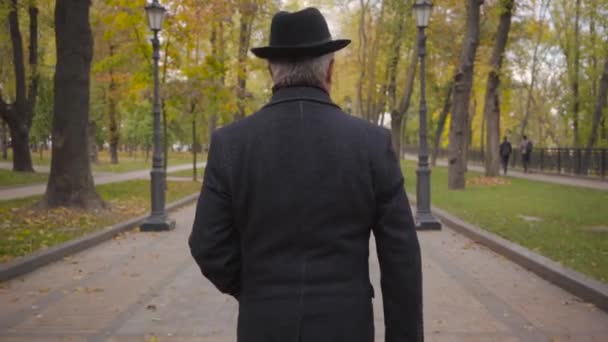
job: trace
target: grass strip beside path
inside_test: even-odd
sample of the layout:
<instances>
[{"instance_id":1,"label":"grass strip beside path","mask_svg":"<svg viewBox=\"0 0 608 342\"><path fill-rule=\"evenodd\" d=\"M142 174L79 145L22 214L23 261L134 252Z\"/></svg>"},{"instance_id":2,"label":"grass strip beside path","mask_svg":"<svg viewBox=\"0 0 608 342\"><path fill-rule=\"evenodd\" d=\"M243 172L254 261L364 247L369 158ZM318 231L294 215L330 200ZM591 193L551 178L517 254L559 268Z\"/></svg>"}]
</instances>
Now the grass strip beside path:
<instances>
[{"instance_id":1,"label":"grass strip beside path","mask_svg":"<svg viewBox=\"0 0 608 342\"><path fill-rule=\"evenodd\" d=\"M192 178L192 175L193 171L191 167L190 169L178 171L175 171L168 174L169 176L182 177L188 177ZM204 172L204 168L198 168L197 171L197 180L200 181L202 180L203 172Z\"/></svg>"},{"instance_id":2,"label":"grass strip beside path","mask_svg":"<svg viewBox=\"0 0 608 342\"><path fill-rule=\"evenodd\" d=\"M432 172L432 186L431 192L432 204L484 229L516 243L603 282L608 282L608 192L571 186L559 185L510 177L493 179L484 178L482 174L468 171L466 191L448 191L447 186L447 167L435 167ZM415 163L409 161L402 163L407 189L414 194L416 187Z\"/></svg>"},{"instance_id":3,"label":"grass strip beside path","mask_svg":"<svg viewBox=\"0 0 608 342\"><path fill-rule=\"evenodd\" d=\"M43 183L47 182L48 174L44 173L24 172L13 172L12 170L0 169L0 187L6 187L18 185L23 185Z\"/></svg>"},{"instance_id":4,"label":"grass strip beside path","mask_svg":"<svg viewBox=\"0 0 608 342\"><path fill-rule=\"evenodd\" d=\"M29 209L39 200L41 196L5 201L0 201L0 264L42 249L57 245L94 231L148 213L150 205L150 183L146 180L134 180L130 181L101 185L96 187L98 192L109 205L109 209L95 212L85 212L80 210L61 208L45 211L35 211ZM200 184L195 182L172 182L168 181L167 203L171 202L200 191Z\"/></svg>"},{"instance_id":5,"label":"grass strip beside path","mask_svg":"<svg viewBox=\"0 0 608 342\"><path fill-rule=\"evenodd\" d=\"M150 152L147 159L144 151L137 151L132 153L122 152L118 152L118 164L111 164L111 159L108 149L98 152L98 162L90 164L93 172L114 172L119 173L145 169L150 169L152 165L152 152ZM169 152L168 162L168 166L177 165L192 163L192 152ZM41 159L40 153L32 153L32 160L35 168L40 165L45 166L49 166L51 161L51 155L50 151L44 151ZM199 161L203 161L206 157L206 153L200 153L196 156ZM9 155L8 162L12 161L9 149Z\"/></svg>"}]
</instances>

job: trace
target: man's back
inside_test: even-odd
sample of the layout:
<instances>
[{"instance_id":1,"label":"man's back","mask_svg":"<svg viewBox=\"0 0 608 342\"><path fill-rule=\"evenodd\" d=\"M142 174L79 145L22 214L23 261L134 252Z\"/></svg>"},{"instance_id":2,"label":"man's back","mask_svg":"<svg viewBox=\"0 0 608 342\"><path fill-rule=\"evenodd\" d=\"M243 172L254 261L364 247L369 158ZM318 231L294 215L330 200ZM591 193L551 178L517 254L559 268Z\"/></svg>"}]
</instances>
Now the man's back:
<instances>
[{"instance_id":1,"label":"man's back","mask_svg":"<svg viewBox=\"0 0 608 342\"><path fill-rule=\"evenodd\" d=\"M240 306L239 341L270 340L259 336L276 336L277 340L288 341L291 333L301 337L321 329L318 325L308 325L310 318L323 314L342 312L337 317L351 316L344 327L348 341L369 341L373 336L370 299L373 295L368 269L369 239L372 228L376 237L381 268L388 341L420 340L422 336L420 266L419 249L411 213L403 188L403 180L392 148L388 131L344 114L321 89L309 87L295 87L279 90L268 105L256 114L218 131L214 134L202 193L190 243L193 255L204 273L220 290L238 298ZM283 329L275 329L276 322L283 320ZM368 322L352 328L352 321ZM271 314L261 321L252 318ZM340 332L340 324L335 320L334 327ZM310 340L321 341L318 336Z\"/></svg>"}]
</instances>

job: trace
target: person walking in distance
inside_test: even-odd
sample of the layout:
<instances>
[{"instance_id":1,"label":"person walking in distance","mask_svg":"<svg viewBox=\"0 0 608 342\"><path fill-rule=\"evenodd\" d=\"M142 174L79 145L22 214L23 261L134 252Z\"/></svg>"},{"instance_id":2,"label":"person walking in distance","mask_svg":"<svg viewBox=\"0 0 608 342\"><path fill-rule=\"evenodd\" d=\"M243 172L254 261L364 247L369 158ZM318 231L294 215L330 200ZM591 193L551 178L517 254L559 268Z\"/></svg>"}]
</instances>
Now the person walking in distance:
<instances>
[{"instance_id":1,"label":"person walking in distance","mask_svg":"<svg viewBox=\"0 0 608 342\"><path fill-rule=\"evenodd\" d=\"M524 135L522 141L520 145L520 150L522 159L522 163L524 170L525 173L529 172L528 171L533 146L532 142L528 139L526 135Z\"/></svg>"},{"instance_id":2,"label":"person walking in distance","mask_svg":"<svg viewBox=\"0 0 608 342\"><path fill-rule=\"evenodd\" d=\"M506 175L509 161L511 153L512 153L512 146L507 137L505 136L499 148L499 152L501 159L503 170L504 175Z\"/></svg>"},{"instance_id":3,"label":"person walking in distance","mask_svg":"<svg viewBox=\"0 0 608 342\"><path fill-rule=\"evenodd\" d=\"M335 52L347 46L351 41L332 38L324 17L315 7L296 12L278 12L271 21L269 46L251 49L253 54L267 61L274 86L271 100L256 113L215 131L212 135L203 184L189 241L190 251L202 272L220 291L238 300L237 342L374 342L374 322L372 304L374 293L370 280L368 260L371 233L373 233L380 267L386 342L423 342L422 279L420 248L399 162L391 143L391 136L388 130L347 114L330 98Z\"/></svg>"}]
</instances>

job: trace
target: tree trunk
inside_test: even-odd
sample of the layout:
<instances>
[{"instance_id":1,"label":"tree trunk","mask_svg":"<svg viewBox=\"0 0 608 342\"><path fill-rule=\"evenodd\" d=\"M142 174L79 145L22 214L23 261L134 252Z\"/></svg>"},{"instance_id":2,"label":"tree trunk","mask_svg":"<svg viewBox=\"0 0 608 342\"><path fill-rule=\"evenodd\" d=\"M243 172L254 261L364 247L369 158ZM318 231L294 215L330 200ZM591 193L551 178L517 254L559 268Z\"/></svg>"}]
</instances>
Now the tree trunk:
<instances>
[{"instance_id":1,"label":"tree trunk","mask_svg":"<svg viewBox=\"0 0 608 342\"><path fill-rule=\"evenodd\" d=\"M488 177L495 177L499 175L500 167L500 157L499 153L500 135L500 100L498 90L500 83L500 73L511 24L511 20L514 7L514 0L503 0L499 7L501 13L498 27L494 42L495 42L490 61L490 70L488 77L484 107L484 116L487 125L486 134L485 169L485 175Z\"/></svg>"},{"instance_id":2,"label":"tree trunk","mask_svg":"<svg viewBox=\"0 0 608 342\"><path fill-rule=\"evenodd\" d=\"M482 0L467 0L467 11L466 32L460 58L460 65L454 78L454 89L452 109L452 119L450 122L450 138L448 152L448 189L465 189L465 173L466 169L465 150L467 147L467 141L468 109L473 81L475 56L479 40L480 7L483 2Z\"/></svg>"},{"instance_id":3,"label":"tree trunk","mask_svg":"<svg viewBox=\"0 0 608 342\"><path fill-rule=\"evenodd\" d=\"M11 138L11 143L13 155L13 171L26 172L33 172L30 146L29 135L27 127L22 126L18 126L12 123L9 126Z\"/></svg>"},{"instance_id":4,"label":"tree trunk","mask_svg":"<svg viewBox=\"0 0 608 342\"><path fill-rule=\"evenodd\" d=\"M395 151L400 151L402 143L401 139L402 137L401 130L402 132L402 126L407 120L406 114L409 109L414 88L414 84L418 62L418 58L419 48L417 43L415 42L409 65L407 70L404 93L398 108L394 108L391 112L391 120L396 120L396 125L392 126L392 135Z\"/></svg>"},{"instance_id":5,"label":"tree trunk","mask_svg":"<svg viewBox=\"0 0 608 342\"><path fill-rule=\"evenodd\" d=\"M245 109L246 99L248 95L246 90L247 72L247 55L249 48L251 38L253 21L257 10L257 6L255 2L248 0L241 0L239 11L240 11L240 24L239 37L238 56L237 61L238 65L237 76L237 110L236 120L241 119L245 117Z\"/></svg>"},{"instance_id":6,"label":"tree trunk","mask_svg":"<svg viewBox=\"0 0 608 342\"><path fill-rule=\"evenodd\" d=\"M572 100L573 136L573 147L577 148L580 146L579 129L579 111L580 107L579 84L580 56L579 35L580 37L580 14L581 0L576 0L575 21L574 40L572 48L574 49L573 64L573 75L571 87L572 87Z\"/></svg>"},{"instance_id":7,"label":"tree trunk","mask_svg":"<svg viewBox=\"0 0 608 342\"><path fill-rule=\"evenodd\" d=\"M110 80L108 92L108 125L109 123L108 131L109 149L111 160L111 164L119 164L118 155L119 135L117 117L117 89L116 91L117 86L114 77L113 69L111 67L109 72L110 76ZM114 45L110 44L109 49L110 59L114 54Z\"/></svg>"},{"instance_id":8,"label":"tree trunk","mask_svg":"<svg viewBox=\"0 0 608 342\"><path fill-rule=\"evenodd\" d=\"M368 9L369 1L360 0L360 15L358 35L359 35L358 57L358 61L360 65L360 73L357 85L357 111L359 116L364 118L369 121L372 120L371 113L365 113L364 111L363 86L366 75L367 67L366 69L367 51L367 39L368 41L366 30L366 12Z\"/></svg>"},{"instance_id":9,"label":"tree trunk","mask_svg":"<svg viewBox=\"0 0 608 342\"><path fill-rule=\"evenodd\" d=\"M598 94L597 101L595 109L593 113L592 124L591 130L587 144L587 150L585 156L585 166L589 165L590 154L590 150L595 146L597 142L598 132L598 128L600 124L600 119L602 118L603 110L607 106L608 86L608 56L607 56L604 63L603 72L600 81Z\"/></svg>"},{"instance_id":10,"label":"tree trunk","mask_svg":"<svg viewBox=\"0 0 608 342\"><path fill-rule=\"evenodd\" d=\"M193 181L197 182L197 155L196 157L198 145L196 129L196 116L195 112L196 106L196 102L193 101L191 104L190 113L192 117L192 143L193 165Z\"/></svg>"},{"instance_id":11,"label":"tree trunk","mask_svg":"<svg viewBox=\"0 0 608 342\"><path fill-rule=\"evenodd\" d=\"M396 83L401 48L405 24L405 5L399 2L398 1L396 11L396 18L397 22L395 31L393 33L390 56L389 56L387 72L388 76L388 84L387 88L388 98L388 107L390 108L391 122L391 133L394 152L399 154L401 147L401 126L403 117L403 113L399 111L397 104L396 93L397 86ZM414 71L416 63L415 58L412 58L414 67ZM413 80L413 73L407 76ZM412 69L410 64L409 72ZM380 123L382 126L383 122Z\"/></svg>"},{"instance_id":12,"label":"tree trunk","mask_svg":"<svg viewBox=\"0 0 608 342\"><path fill-rule=\"evenodd\" d=\"M91 120L88 127L89 131L89 150L90 162L95 163L99 162L98 161L98 148L96 142L95 136L97 129L95 120Z\"/></svg>"},{"instance_id":13,"label":"tree trunk","mask_svg":"<svg viewBox=\"0 0 608 342\"><path fill-rule=\"evenodd\" d=\"M475 94L472 89L471 99L469 102L470 106L468 112L466 130L465 137L466 135L465 143L466 145L464 149L464 158L465 172L468 171L468 164L473 135L472 132L472 125L475 116L477 112L477 99Z\"/></svg>"},{"instance_id":14,"label":"tree trunk","mask_svg":"<svg viewBox=\"0 0 608 342\"><path fill-rule=\"evenodd\" d=\"M538 67L538 54L541 42L542 42L544 27L546 25L541 24L537 33L533 56L532 64L531 69L531 76L526 103L523 116L521 123L520 130L520 137L526 134L527 124L530 116L531 106L533 98L533 94L535 86ZM544 16L547 10L551 0L542 0L540 7L539 21L544 21Z\"/></svg>"},{"instance_id":15,"label":"tree trunk","mask_svg":"<svg viewBox=\"0 0 608 342\"><path fill-rule=\"evenodd\" d=\"M452 105L453 81L450 81L446 88L447 92L444 98L444 104L438 120L437 126L434 138L432 156L431 160L432 166L436 166L436 162L439 152L439 147L449 112Z\"/></svg>"},{"instance_id":16,"label":"tree trunk","mask_svg":"<svg viewBox=\"0 0 608 342\"><path fill-rule=\"evenodd\" d=\"M28 9L29 19L29 59L30 83L27 87L22 35L20 31L17 0L11 0L8 22L12 48L12 56L15 79L15 101L10 105L3 100L0 90L0 115L6 122L10 129L13 154L13 170L20 172L34 172L29 143L29 135L35 108L39 78L37 65L38 53L38 8L30 5Z\"/></svg>"},{"instance_id":17,"label":"tree trunk","mask_svg":"<svg viewBox=\"0 0 608 342\"><path fill-rule=\"evenodd\" d=\"M147 144L145 148L145 162L148 162L150 154L151 146L150 144Z\"/></svg>"},{"instance_id":18,"label":"tree trunk","mask_svg":"<svg viewBox=\"0 0 608 342\"><path fill-rule=\"evenodd\" d=\"M486 129L486 125L487 125L486 121L486 117L483 113L481 118L480 137L480 150L481 158L486 162L486 156L487 158L485 141L487 136Z\"/></svg>"},{"instance_id":19,"label":"tree trunk","mask_svg":"<svg viewBox=\"0 0 608 342\"><path fill-rule=\"evenodd\" d=\"M6 124L3 119L0 123L0 148L2 155L2 159L7 161L8 157L8 146L7 131L8 129Z\"/></svg>"},{"instance_id":20,"label":"tree trunk","mask_svg":"<svg viewBox=\"0 0 608 342\"><path fill-rule=\"evenodd\" d=\"M363 117L367 118L369 120L376 111L375 107L378 100L378 91L376 88L376 68L379 51L379 46L384 29L384 18L386 3L386 1L382 1L380 13L379 17L376 21L376 26L375 24L376 31L373 40L371 54L367 60L367 70L369 71L369 75L367 78L367 92L368 96L367 98Z\"/></svg>"},{"instance_id":21,"label":"tree trunk","mask_svg":"<svg viewBox=\"0 0 608 342\"><path fill-rule=\"evenodd\" d=\"M93 39L89 19L90 0L57 0L55 7L55 28L57 61L54 80L53 137L51 169L46 192L40 206L49 208L62 206L89 209L103 207L104 203L96 192L90 166L88 151L89 96L91 63L93 52Z\"/></svg>"}]
</instances>

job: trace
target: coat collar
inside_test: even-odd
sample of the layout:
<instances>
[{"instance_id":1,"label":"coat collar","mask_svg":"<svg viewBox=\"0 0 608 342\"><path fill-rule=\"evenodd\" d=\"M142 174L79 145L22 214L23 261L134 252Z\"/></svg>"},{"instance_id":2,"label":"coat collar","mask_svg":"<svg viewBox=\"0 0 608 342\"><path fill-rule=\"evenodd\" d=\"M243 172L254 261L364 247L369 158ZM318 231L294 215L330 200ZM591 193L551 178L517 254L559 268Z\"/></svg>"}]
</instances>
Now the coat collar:
<instances>
[{"instance_id":1,"label":"coat collar","mask_svg":"<svg viewBox=\"0 0 608 342\"><path fill-rule=\"evenodd\" d=\"M328 93L324 90L320 88L312 86L296 86L292 87L286 87L275 89L271 98L270 102L265 105L264 108L276 105L280 103L299 101L310 101L325 104L339 108L331 99Z\"/></svg>"}]
</instances>

